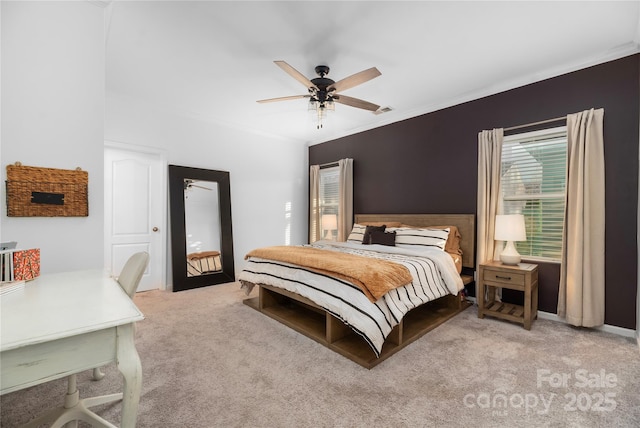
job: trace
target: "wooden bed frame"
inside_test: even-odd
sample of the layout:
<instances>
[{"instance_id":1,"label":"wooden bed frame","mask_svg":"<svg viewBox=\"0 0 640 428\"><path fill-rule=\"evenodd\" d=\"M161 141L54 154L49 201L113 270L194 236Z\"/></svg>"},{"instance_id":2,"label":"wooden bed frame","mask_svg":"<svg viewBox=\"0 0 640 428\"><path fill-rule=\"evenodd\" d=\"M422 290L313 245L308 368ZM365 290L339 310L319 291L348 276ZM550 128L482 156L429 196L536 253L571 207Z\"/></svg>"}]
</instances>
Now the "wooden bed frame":
<instances>
[{"instance_id":1,"label":"wooden bed frame","mask_svg":"<svg viewBox=\"0 0 640 428\"><path fill-rule=\"evenodd\" d=\"M338 319L305 297L265 284L257 284L259 296L243 300L245 304L297 331L368 369L370 369L462 311L471 305L461 294L455 296L449 295L420 306L407 313L401 322L391 332L385 342L380 356L376 358L375 354L366 341ZM473 282L473 275L466 273L464 269L473 269L475 261L475 215L471 214L356 214L355 223L380 222L398 222L418 227L456 225L461 233L461 247L463 251L463 272L461 276L465 285Z\"/></svg>"}]
</instances>

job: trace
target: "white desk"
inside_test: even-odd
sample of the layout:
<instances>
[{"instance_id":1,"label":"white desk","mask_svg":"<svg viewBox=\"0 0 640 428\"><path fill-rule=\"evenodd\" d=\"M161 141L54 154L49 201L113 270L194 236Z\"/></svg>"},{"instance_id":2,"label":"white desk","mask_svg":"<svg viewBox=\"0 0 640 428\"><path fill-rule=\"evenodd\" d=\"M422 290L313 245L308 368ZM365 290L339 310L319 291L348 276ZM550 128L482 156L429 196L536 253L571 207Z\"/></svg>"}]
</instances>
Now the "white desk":
<instances>
[{"instance_id":1,"label":"white desk","mask_svg":"<svg viewBox=\"0 0 640 428\"><path fill-rule=\"evenodd\" d=\"M143 315L115 280L101 271L79 271L45 275L25 284L24 288L0 296L0 395L63 377L88 369L101 366L115 361L124 378L124 383L121 426L126 428L135 426L141 387L141 363L134 344L133 326L135 322L144 319Z\"/></svg>"}]
</instances>

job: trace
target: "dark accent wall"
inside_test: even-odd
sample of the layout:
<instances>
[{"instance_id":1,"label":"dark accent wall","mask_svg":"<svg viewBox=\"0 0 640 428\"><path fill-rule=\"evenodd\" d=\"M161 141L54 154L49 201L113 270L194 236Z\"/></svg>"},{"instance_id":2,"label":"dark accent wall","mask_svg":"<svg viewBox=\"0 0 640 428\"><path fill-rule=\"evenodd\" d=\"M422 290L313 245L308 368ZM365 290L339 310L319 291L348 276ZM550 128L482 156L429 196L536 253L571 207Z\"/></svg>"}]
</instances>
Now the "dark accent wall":
<instances>
[{"instance_id":1,"label":"dark accent wall","mask_svg":"<svg viewBox=\"0 0 640 428\"><path fill-rule=\"evenodd\" d=\"M606 324L632 329L636 327L637 263L638 156L640 119L640 53L507 91L353 135L309 147L309 164L320 164L349 157L354 159L354 213L475 213L477 192L477 135L480 130L520 125L553 118L593 108L605 108L604 126L606 183L606 317ZM556 314L559 271L558 264L540 264L540 310Z\"/></svg>"}]
</instances>

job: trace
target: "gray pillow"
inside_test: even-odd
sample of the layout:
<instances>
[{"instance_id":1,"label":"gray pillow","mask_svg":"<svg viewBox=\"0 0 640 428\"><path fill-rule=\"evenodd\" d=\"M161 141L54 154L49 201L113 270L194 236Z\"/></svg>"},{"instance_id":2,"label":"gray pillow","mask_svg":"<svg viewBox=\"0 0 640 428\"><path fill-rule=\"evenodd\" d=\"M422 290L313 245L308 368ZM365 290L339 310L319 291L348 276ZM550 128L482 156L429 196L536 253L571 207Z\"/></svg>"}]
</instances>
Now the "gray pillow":
<instances>
[{"instance_id":1,"label":"gray pillow","mask_svg":"<svg viewBox=\"0 0 640 428\"><path fill-rule=\"evenodd\" d=\"M370 244L379 244L389 246L395 246L396 233L395 231L391 232L386 232L377 230L373 230L370 235Z\"/></svg>"},{"instance_id":2,"label":"gray pillow","mask_svg":"<svg viewBox=\"0 0 640 428\"><path fill-rule=\"evenodd\" d=\"M370 236L372 232L373 231L377 231L384 232L386 225L381 225L383 226L366 226L366 228L363 237L362 244L363 244L367 245L371 243L370 240Z\"/></svg>"}]
</instances>

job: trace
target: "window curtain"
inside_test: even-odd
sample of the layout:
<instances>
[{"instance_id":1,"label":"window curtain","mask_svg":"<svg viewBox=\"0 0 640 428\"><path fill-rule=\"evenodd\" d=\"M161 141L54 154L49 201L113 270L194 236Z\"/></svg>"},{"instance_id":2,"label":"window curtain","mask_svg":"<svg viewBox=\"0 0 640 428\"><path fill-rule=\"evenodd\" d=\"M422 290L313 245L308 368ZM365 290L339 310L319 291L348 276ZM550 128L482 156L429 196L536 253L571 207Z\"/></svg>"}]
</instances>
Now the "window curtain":
<instances>
[{"instance_id":1,"label":"window curtain","mask_svg":"<svg viewBox=\"0 0 640 428\"><path fill-rule=\"evenodd\" d=\"M339 199L338 222L338 228L337 241L346 241L351 231L353 224L353 159L348 158L339 160Z\"/></svg>"},{"instance_id":2,"label":"window curtain","mask_svg":"<svg viewBox=\"0 0 640 428\"><path fill-rule=\"evenodd\" d=\"M479 264L496 258L497 250L494 239L496 214L500 214L501 206L501 190L500 186L502 145L504 133L503 127L491 130L483 130L478 135L478 180L477 203L477 241L476 272L479 272ZM476 287L476 297L478 292Z\"/></svg>"},{"instance_id":3,"label":"window curtain","mask_svg":"<svg viewBox=\"0 0 640 428\"><path fill-rule=\"evenodd\" d=\"M319 239L321 235L320 227L321 227L320 217L319 196L319 172L320 170L319 165L310 165L309 192L309 200L310 204L309 209L309 242L312 243Z\"/></svg>"},{"instance_id":4,"label":"window curtain","mask_svg":"<svg viewBox=\"0 0 640 428\"><path fill-rule=\"evenodd\" d=\"M605 179L604 172L603 109L592 109L567 116L568 159L567 186L567 199L565 211L565 224L563 238L563 249L558 304L558 316L565 318L570 325L592 327L604 325L605 295L605 266L604 262L605 214Z\"/></svg>"}]
</instances>

